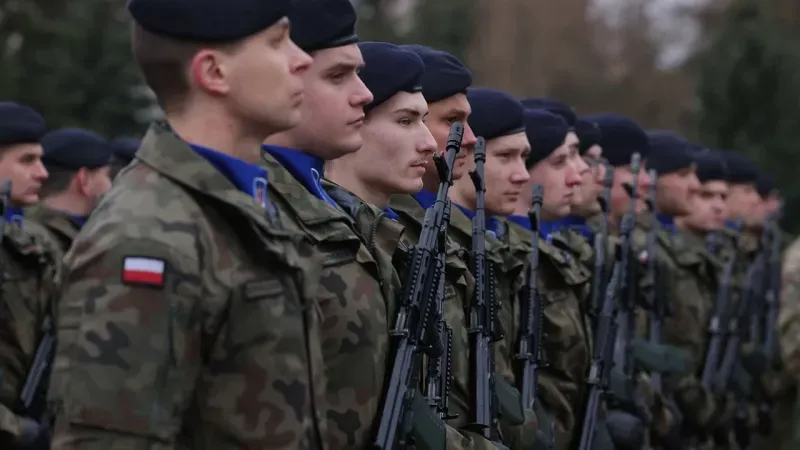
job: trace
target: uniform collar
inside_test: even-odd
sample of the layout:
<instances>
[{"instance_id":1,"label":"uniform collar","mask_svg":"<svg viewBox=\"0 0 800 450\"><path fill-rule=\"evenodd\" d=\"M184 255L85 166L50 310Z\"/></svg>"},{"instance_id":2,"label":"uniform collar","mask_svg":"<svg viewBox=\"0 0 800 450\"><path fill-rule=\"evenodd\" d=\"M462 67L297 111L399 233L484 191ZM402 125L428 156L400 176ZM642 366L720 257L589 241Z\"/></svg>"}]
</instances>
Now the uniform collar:
<instances>
[{"instance_id":1,"label":"uniform collar","mask_svg":"<svg viewBox=\"0 0 800 450\"><path fill-rule=\"evenodd\" d=\"M205 159L224 176L231 181L234 186L242 192L251 196L264 207L266 206L267 176L267 170L262 167L252 164L217 151L197 144L189 143L190 148Z\"/></svg>"},{"instance_id":2,"label":"uniform collar","mask_svg":"<svg viewBox=\"0 0 800 450\"><path fill-rule=\"evenodd\" d=\"M327 193L323 188L320 181L323 175L324 160L309 153L294 149L270 145L264 145L263 150L267 152L299 182L304 186L309 193L333 206L338 208L337 204Z\"/></svg>"}]
</instances>

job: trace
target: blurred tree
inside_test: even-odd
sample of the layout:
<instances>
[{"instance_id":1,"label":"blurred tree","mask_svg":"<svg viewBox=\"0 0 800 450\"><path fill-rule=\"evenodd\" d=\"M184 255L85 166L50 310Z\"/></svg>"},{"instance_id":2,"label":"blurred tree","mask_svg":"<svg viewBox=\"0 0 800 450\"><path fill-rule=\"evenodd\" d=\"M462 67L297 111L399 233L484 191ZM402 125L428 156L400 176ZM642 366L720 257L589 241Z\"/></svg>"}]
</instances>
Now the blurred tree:
<instances>
[{"instance_id":1,"label":"blurred tree","mask_svg":"<svg viewBox=\"0 0 800 450\"><path fill-rule=\"evenodd\" d=\"M142 85L130 51L129 34L129 19L123 3L116 0L77 0L69 2L49 2L42 0L7 0L0 3L0 73L0 98L13 100L33 106L44 115L50 127L76 126L88 128L110 136L137 134L143 131L144 126L135 119L142 109L153 104Z\"/></svg>"},{"instance_id":2,"label":"blurred tree","mask_svg":"<svg viewBox=\"0 0 800 450\"><path fill-rule=\"evenodd\" d=\"M797 106L800 83L796 75L800 65L796 56L797 42L777 26L768 4L757 0L735 0L722 15L719 27L711 34L708 46L699 53L696 66L698 75L696 119L698 135L708 146L745 152L756 159L761 167L774 173L781 184L783 193L787 200L785 225L795 231L800 230L800 187L788 184L796 178L795 169L800 161L800 156L797 152L797 131L800 127L800 111Z\"/></svg>"}]
</instances>

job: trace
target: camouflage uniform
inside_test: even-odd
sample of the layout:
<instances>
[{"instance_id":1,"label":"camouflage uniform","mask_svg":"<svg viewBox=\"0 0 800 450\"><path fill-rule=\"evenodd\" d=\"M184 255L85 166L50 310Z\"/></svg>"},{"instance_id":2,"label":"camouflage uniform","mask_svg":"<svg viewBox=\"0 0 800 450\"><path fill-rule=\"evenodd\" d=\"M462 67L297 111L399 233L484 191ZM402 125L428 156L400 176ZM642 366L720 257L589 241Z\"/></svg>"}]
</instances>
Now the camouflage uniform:
<instances>
[{"instance_id":1,"label":"camouflage uniform","mask_svg":"<svg viewBox=\"0 0 800 450\"><path fill-rule=\"evenodd\" d=\"M702 370L709 339L708 326L715 302L718 285L717 278L723 263L705 250L702 238L686 231L677 229L673 232L659 229L657 236L659 247L659 270L665 271L663 280L668 311L663 323L662 338L663 342L684 350L691 356L692 374L672 374L664 377L665 389L672 394L684 418L684 423L690 433L709 432L715 418L715 412L720 413L712 393L701 385L698 377ZM653 279L651 289L660 289Z\"/></svg>"},{"instance_id":2,"label":"camouflage uniform","mask_svg":"<svg viewBox=\"0 0 800 450\"><path fill-rule=\"evenodd\" d=\"M453 239L452 233L448 233L446 264L445 298L444 311L446 321L453 329L453 341L452 368L454 379L453 388L451 392L451 411L459 415L458 419L454 419L448 423L457 428L465 426L468 421L472 395L470 389L469 340L466 316L473 297L475 281L469 269L467 255L471 247L471 234L468 241L463 241L464 247ZM512 450L532 449L542 438L537 434L538 422L536 414L532 411L524 411L525 421L521 424L514 424L506 418L501 418L501 429L505 444ZM407 226L404 238L410 245L418 240L424 218L425 210L413 196L393 196L391 206L398 213L400 222ZM513 381L513 374L507 352L499 351L502 341L494 345L495 351L496 369L506 380ZM457 221L463 232L468 223L471 232L471 223L455 206L450 215L459 214ZM450 231L455 229L451 226Z\"/></svg>"},{"instance_id":3,"label":"camouflage uniform","mask_svg":"<svg viewBox=\"0 0 800 450\"><path fill-rule=\"evenodd\" d=\"M557 450L571 448L580 436L586 390L585 378L591 361L592 335L585 298L588 293L588 284L591 274L588 268L579 263L568 253L541 238L539 242L540 256L537 280L538 290L544 305L543 338L542 343L543 357L546 364L541 368L539 381L544 407L554 416L556 435L555 441ZM518 225L508 221L507 232L502 237L509 248L509 256L523 265L527 265L532 243L532 232ZM516 338L520 315L518 303L513 303L509 309L513 309L514 333L507 332L507 336Z\"/></svg>"},{"instance_id":4,"label":"camouflage uniform","mask_svg":"<svg viewBox=\"0 0 800 450\"><path fill-rule=\"evenodd\" d=\"M284 227L304 236L324 255L324 262L320 282L311 296L312 302L321 322L322 353L327 384L324 405L327 433L324 438L330 449L357 448L367 445L371 440L386 380L389 315L393 308L393 292L391 283L383 281L388 271L392 271L390 262L377 259L355 231L357 227L355 221L343 211L316 197L269 153L264 153L264 166L269 172L269 197L278 210L279 219Z\"/></svg>"},{"instance_id":5,"label":"camouflage uniform","mask_svg":"<svg viewBox=\"0 0 800 450\"><path fill-rule=\"evenodd\" d=\"M0 300L0 433L0 444L13 448L21 443L28 431L22 417L41 414L44 405L40 400L45 395L46 387L45 383L40 384L34 406L39 411L24 411L20 409L20 395L42 335L44 321L51 318L58 290L58 284L61 274L54 250L43 238L44 231L32 224L24 223L22 227L15 224L6 224L0 256L0 266L3 272L2 293Z\"/></svg>"},{"instance_id":6,"label":"camouflage uniform","mask_svg":"<svg viewBox=\"0 0 800 450\"><path fill-rule=\"evenodd\" d=\"M780 296L779 325L781 356L787 372L794 375L794 384L800 383L800 331L800 239L795 239L784 253L781 280L782 284ZM797 430L797 414L793 418L793 430L788 437L789 442L786 448L796 448L800 443L800 434Z\"/></svg>"},{"instance_id":7,"label":"camouflage uniform","mask_svg":"<svg viewBox=\"0 0 800 450\"><path fill-rule=\"evenodd\" d=\"M51 409L56 415L53 449L175 448L180 449L223 448L322 449L326 430L319 409L325 405L325 379L320 332L320 310L311 300L319 283L321 259L307 242L269 222L261 205L242 191L162 124L153 124L144 139L137 161L119 175L112 190L105 196L65 257L65 289L59 305L58 342L51 393ZM151 274L146 279L134 277L132 257Z\"/></svg>"},{"instance_id":8,"label":"camouflage uniform","mask_svg":"<svg viewBox=\"0 0 800 450\"><path fill-rule=\"evenodd\" d=\"M33 208L27 216L31 220L42 226L46 230L48 235L59 251L59 262L63 257L80 231L80 226L66 213L49 207L43 203L41 203Z\"/></svg>"}]
</instances>

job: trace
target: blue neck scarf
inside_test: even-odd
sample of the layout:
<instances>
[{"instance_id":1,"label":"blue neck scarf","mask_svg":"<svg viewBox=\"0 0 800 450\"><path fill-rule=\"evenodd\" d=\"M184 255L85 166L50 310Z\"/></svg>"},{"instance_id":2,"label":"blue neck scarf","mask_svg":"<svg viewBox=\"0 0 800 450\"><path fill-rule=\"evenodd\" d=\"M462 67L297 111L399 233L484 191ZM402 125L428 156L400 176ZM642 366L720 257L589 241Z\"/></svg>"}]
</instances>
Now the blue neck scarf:
<instances>
[{"instance_id":1,"label":"blue neck scarf","mask_svg":"<svg viewBox=\"0 0 800 450\"><path fill-rule=\"evenodd\" d=\"M69 214L69 217L72 222L80 229L81 228L85 225L87 218L87 216L85 216Z\"/></svg>"},{"instance_id":2,"label":"blue neck scarf","mask_svg":"<svg viewBox=\"0 0 800 450\"><path fill-rule=\"evenodd\" d=\"M741 231L742 226L742 222L737 220L729 220L725 222L725 227L735 231Z\"/></svg>"},{"instance_id":3,"label":"blue neck scarf","mask_svg":"<svg viewBox=\"0 0 800 450\"><path fill-rule=\"evenodd\" d=\"M273 157L299 182L313 195L334 207L339 209L336 203L327 193L323 188L320 181L323 175L323 170L324 160L308 153L298 150L278 146L264 145L262 149Z\"/></svg>"},{"instance_id":4,"label":"blue neck scarf","mask_svg":"<svg viewBox=\"0 0 800 450\"><path fill-rule=\"evenodd\" d=\"M504 235L504 228L501 223L500 220L493 216L487 216L486 221L487 233L498 239L503 239ZM470 219L473 219L476 213L460 205L453 203L457 207Z\"/></svg>"},{"instance_id":5,"label":"blue neck scarf","mask_svg":"<svg viewBox=\"0 0 800 450\"><path fill-rule=\"evenodd\" d=\"M11 206L7 206L5 214L5 220L7 224L17 224L21 228L24 222L24 214L23 209L17 207Z\"/></svg>"},{"instance_id":6,"label":"blue neck scarf","mask_svg":"<svg viewBox=\"0 0 800 450\"><path fill-rule=\"evenodd\" d=\"M221 173L232 182L237 189L244 193L253 197L262 207L266 208L267 198L267 173L266 169L200 145L193 144L189 144L194 151L205 159Z\"/></svg>"},{"instance_id":7,"label":"blue neck scarf","mask_svg":"<svg viewBox=\"0 0 800 450\"><path fill-rule=\"evenodd\" d=\"M425 209L426 209L435 203L436 199L436 194L433 193L424 189L415 194L411 196Z\"/></svg>"},{"instance_id":8,"label":"blue neck scarf","mask_svg":"<svg viewBox=\"0 0 800 450\"><path fill-rule=\"evenodd\" d=\"M656 219L660 223L662 228L669 232L674 234L675 230L676 230L675 225L674 217L664 215L660 214L655 214Z\"/></svg>"}]
</instances>

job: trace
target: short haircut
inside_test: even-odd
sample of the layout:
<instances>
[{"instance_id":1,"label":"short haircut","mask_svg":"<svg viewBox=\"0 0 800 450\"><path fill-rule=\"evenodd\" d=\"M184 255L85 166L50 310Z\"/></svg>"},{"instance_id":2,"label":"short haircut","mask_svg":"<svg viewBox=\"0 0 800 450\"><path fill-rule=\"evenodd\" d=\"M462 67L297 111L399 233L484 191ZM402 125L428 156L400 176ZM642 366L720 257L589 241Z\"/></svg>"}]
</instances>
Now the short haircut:
<instances>
[{"instance_id":1,"label":"short haircut","mask_svg":"<svg viewBox=\"0 0 800 450\"><path fill-rule=\"evenodd\" d=\"M131 37L133 55L146 83L156 95L158 103L165 113L174 112L181 112L190 93L190 82L186 72L193 57L201 49L215 49L226 52L231 52L237 49L243 40L221 43L210 43L173 38L148 31L134 22Z\"/></svg>"},{"instance_id":2,"label":"short haircut","mask_svg":"<svg viewBox=\"0 0 800 450\"><path fill-rule=\"evenodd\" d=\"M73 169L69 169L54 167L50 167L48 170L49 175L43 182L41 187L40 194L41 198L45 198L62 193L68 188L78 171Z\"/></svg>"}]
</instances>

